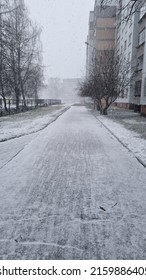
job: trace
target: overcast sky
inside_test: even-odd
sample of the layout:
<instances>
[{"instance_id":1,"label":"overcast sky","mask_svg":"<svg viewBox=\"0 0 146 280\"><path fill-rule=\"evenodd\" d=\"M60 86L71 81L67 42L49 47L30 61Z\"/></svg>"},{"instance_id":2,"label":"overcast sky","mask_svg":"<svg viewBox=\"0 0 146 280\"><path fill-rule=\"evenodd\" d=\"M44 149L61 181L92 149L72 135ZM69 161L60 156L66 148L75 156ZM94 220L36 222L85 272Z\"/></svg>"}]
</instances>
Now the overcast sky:
<instances>
[{"instance_id":1,"label":"overcast sky","mask_svg":"<svg viewBox=\"0 0 146 280\"><path fill-rule=\"evenodd\" d=\"M93 10L95 0L24 0L30 12L31 18L40 25L43 29L41 38L43 45L43 52L44 59L43 64L47 66L46 71L46 81L49 77L72 78L77 78L83 76L83 72L85 71L86 55L86 47L85 43L87 35L88 29L88 24L89 14L90 10Z\"/></svg>"}]
</instances>

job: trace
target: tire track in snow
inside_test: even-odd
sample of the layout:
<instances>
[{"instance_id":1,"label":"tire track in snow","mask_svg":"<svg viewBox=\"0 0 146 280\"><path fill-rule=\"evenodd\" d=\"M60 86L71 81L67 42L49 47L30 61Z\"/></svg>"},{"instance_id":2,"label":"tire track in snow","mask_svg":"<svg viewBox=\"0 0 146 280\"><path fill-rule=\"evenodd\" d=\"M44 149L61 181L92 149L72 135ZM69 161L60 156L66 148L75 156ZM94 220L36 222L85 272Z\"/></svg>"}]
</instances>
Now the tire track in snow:
<instances>
[{"instance_id":1,"label":"tire track in snow","mask_svg":"<svg viewBox=\"0 0 146 280\"><path fill-rule=\"evenodd\" d=\"M17 155L21 153L22 149L23 151L24 149L28 144L24 145L26 146L22 146L24 147L20 149L10 160L0 167L0 171L2 169L10 162L16 157L17 157Z\"/></svg>"}]
</instances>

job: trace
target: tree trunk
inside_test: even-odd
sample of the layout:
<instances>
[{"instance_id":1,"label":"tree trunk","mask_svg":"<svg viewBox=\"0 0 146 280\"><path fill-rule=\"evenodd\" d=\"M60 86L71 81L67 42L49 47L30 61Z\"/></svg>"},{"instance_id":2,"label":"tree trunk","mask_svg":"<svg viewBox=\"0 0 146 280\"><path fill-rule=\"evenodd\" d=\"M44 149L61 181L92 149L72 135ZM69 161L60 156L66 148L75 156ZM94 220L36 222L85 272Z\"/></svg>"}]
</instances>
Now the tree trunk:
<instances>
[{"instance_id":1,"label":"tree trunk","mask_svg":"<svg viewBox=\"0 0 146 280\"><path fill-rule=\"evenodd\" d=\"M19 111L19 107L20 95L20 91L18 87L15 87L16 101L16 110Z\"/></svg>"},{"instance_id":2,"label":"tree trunk","mask_svg":"<svg viewBox=\"0 0 146 280\"><path fill-rule=\"evenodd\" d=\"M6 101L4 90L3 82L2 79L2 75L1 78L0 83L1 91L1 95L3 99L4 103L4 107L6 111L7 113L8 111Z\"/></svg>"},{"instance_id":3,"label":"tree trunk","mask_svg":"<svg viewBox=\"0 0 146 280\"><path fill-rule=\"evenodd\" d=\"M96 108L96 100L94 98L94 111Z\"/></svg>"},{"instance_id":4,"label":"tree trunk","mask_svg":"<svg viewBox=\"0 0 146 280\"><path fill-rule=\"evenodd\" d=\"M106 107L102 109L102 115L107 115L107 108Z\"/></svg>"},{"instance_id":5,"label":"tree trunk","mask_svg":"<svg viewBox=\"0 0 146 280\"><path fill-rule=\"evenodd\" d=\"M21 83L21 91L24 104L24 106L25 110L27 106L26 105L26 100L23 86L22 81Z\"/></svg>"},{"instance_id":6,"label":"tree trunk","mask_svg":"<svg viewBox=\"0 0 146 280\"><path fill-rule=\"evenodd\" d=\"M4 103L4 107L6 111L7 113L8 111L6 101L6 100L5 96L2 96Z\"/></svg>"},{"instance_id":7,"label":"tree trunk","mask_svg":"<svg viewBox=\"0 0 146 280\"><path fill-rule=\"evenodd\" d=\"M96 105L97 103L96 107L97 111L100 111L100 103L98 99L97 101Z\"/></svg>"}]
</instances>

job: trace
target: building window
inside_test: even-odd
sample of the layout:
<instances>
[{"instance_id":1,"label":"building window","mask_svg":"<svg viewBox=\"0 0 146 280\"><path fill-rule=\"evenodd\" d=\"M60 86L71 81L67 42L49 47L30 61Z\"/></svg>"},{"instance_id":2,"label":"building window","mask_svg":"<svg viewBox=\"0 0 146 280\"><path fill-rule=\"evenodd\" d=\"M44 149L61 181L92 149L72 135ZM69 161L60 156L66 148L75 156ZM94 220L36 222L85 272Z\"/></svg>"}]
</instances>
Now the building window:
<instances>
[{"instance_id":1,"label":"building window","mask_svg":"<svg viewBox=\"0 0 146 280\"><path fill-rule=\"evenodd\" d=\"M140 12L140 19L145 15L146 11L146 3L141 7Z\"/></svg>"},{"instance_id":2,"label":"building window","mask_svg":"<svg viewBox=\"0 0 146 280\"><path fill-rule=\"evenodd\" d=\"M139 45L143 44L145 41L145 27L139 35Z\"/></svg>"},{"instance_id":3,"label":"building window","mask_svg":"<svg viewBox=\"0 0 146 280\"><path fill-rule=\"evenodd\" d=\"M141 87L142 81L140 80L138 81L136 81L135 86L135 97L140 97L141 95Z\"/></svg>"},{"instance_id":4,"label":"building window","mask_svg":"<svg viewBox=\"0 0 146 280\"><path fill-rule=\"evenodd\" d=\"M104 63L103 62L103 58L101 54L99 58L100 60L100 64Z\"/></svg>"},{"instance_id":5,"label":"building window","mask_svg":"<svg viewBox=\"0 0 146 280\"><path fill-rule=\"evenodd\" d=\"M143 55L139 57L137 63L138 61L137 66L137 70L140 71L143 69Z\"/></svg>"},{"instance_id":6,"label":"building window","mask_svg":"<svg viewBox=\"0 0 146 280\"><path fill-rule=\"evenodd\" d=\"M124 92L124 98L128 98L129 88L127 86Z\"/></svg>"},{"instance_id":7,"label":"building window","mask_svg":"<svg viewBox=\"0 0 146 280\"><path fill-rule=\"evenodd\" d=\"M144 84L144 94L146 97L146 79L145 77Z\"/></svg>"},{"instance_id":8,"label":"building window","mask_svg":"<svg viewBox=\"0 0 146 280\"><path fill-rule=\"evenodd\" d=\"M131 27L133 23L132 18L129 18L129 27Z\"/></svg>"},{"instance_id":9,"label":"building window","mask_svg":"<svg viewBox=\"0 0 146 280\"><path fill-rule=\"evenodd\" d=\"M132 32L129 36L129 45L131 45L132 41Z\"/></svg>"},{"instance_id":10,"label":"building window","mask_svg":"<svg viewBox=\"0 0 146 280\"><path fill-rule=\"evenodd\" d=\"M131 52L129 52L128 55L128 62L130 62L131 58Z\"/></svg>"},{"instance_id":11,"label":"building window","mask_svg":"<svg viewBox=\"0 0 146 280\"><path fill-rule=\"evenodd\" d=\"M90 22L90 30L93 30L93 22Z\"/></svg>"},{"instance_id":12,"label":"building window","mask_svg":"<svg viewBox=\"0 0 146 280\"><path fill-rule=\"evenodd\" d=\"M124 50L126 50L127 44L127 40L125 40L124 46Z\"/></svg>"}]
</instances>

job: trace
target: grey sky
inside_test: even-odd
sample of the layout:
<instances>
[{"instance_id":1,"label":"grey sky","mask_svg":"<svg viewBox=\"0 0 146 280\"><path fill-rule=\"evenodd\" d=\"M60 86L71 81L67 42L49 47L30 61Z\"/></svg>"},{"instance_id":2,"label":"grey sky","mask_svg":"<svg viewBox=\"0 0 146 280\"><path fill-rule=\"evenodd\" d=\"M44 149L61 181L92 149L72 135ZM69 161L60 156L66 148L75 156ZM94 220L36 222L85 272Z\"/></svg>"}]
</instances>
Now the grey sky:
<instances>
[{"instance_id":1,"label":"grey sky","mask_svg":"<svg viewBox=\"0 0 146 280\"><path fill-rule=\"evenodd\" d=\"M46 81L48 77L74 78L82 76L85 70L86 54L86 47L84 43L86 40L88 29L88 25L89 11L93 9L95 0L24 0L30 12L31 18L44 28L41 37L43 43L44 59L43 64L50 66L46 70Z\"/></svg>"}]
</instances>

